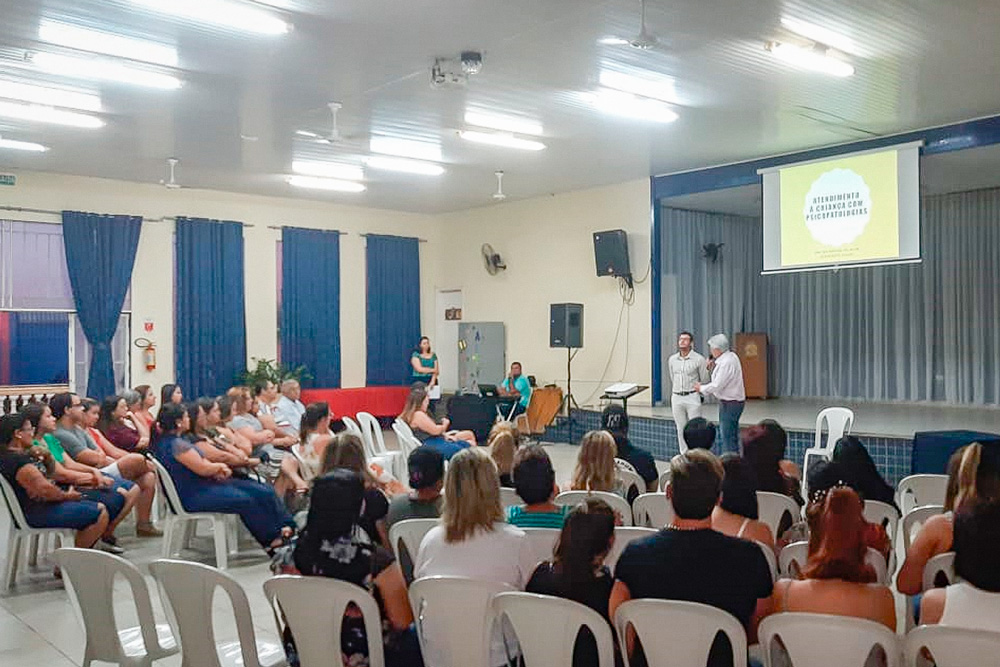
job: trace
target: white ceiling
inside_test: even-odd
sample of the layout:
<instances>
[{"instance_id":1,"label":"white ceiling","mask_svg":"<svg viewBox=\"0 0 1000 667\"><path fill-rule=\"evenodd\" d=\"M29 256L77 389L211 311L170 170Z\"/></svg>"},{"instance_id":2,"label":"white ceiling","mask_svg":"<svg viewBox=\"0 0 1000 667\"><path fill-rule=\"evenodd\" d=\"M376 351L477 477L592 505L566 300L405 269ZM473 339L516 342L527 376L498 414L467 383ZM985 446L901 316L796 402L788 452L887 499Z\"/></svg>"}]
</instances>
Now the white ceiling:
<instances>
[{"instance_id":1,"label":"white ceiling","mask_svg":"<svg viewBox=\"0 0 1000 667\"><path fill-rule=\"evenodd\" d=\"M267 4L282 7L295 29L281 37L260 37L213 29L139 10L125 0L0 0L0 76L20 76L101 91L109 124L100 130L76 130L0 119L0 137L45 143L52 149L43 155L0 150L0 166L153 182L165 177L166 157L179 157L178 178L188 186L288 196L303 196L399 210L441 212L491 204L497 168L506 171L504 189L511 199L561 192L953 122L1000 111L1000 86L993 85L1000 56L1000 2L911 0L756 0L649 1L649 25L666 47L652 52L598 45L599 37L637 33L638 2L634 0L273 0ZM15 61L26 50L39 50L38 25L43 17L175 44L180 54L181 90L157 91L48 78ZM360 161L372 130L440 140L447 173L439 178L366 171L368 191L361 194L327 194L292 189L284 182L294 156ZM606 116L578 100L578 93L594 89L603 62L674 77L679 121L658 125ZM765 39L790 39L779 23L783 15L809 21L850 37L856 45L855 76L842 79L787 68L762 49ZM543 121L547 150L533 153L469 144L455 136L469 104ZM482 50L486 66L465 88L431 88L429 70L436 56L452 56L464 49ZM347 141L331 148L295 138L296 128L327 132L329 100L343 102L339 126Z\"/></svg>"}]
</instances>

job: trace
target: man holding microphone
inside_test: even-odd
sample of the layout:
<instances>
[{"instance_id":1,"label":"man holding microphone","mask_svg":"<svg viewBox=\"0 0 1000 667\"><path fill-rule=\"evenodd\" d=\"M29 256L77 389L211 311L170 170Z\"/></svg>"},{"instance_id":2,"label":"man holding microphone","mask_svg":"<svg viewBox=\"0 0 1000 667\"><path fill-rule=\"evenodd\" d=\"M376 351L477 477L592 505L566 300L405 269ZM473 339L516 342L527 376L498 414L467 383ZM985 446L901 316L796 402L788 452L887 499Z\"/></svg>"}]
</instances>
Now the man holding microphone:
<instances>
[{"instance_id":1,"label":"man holding microphone","mask_svg":"<svg viewBox=\"0 0 1000 667\"><path fill-rule=\"evenodd\" d=\"M737 355L730 350L730 343L724 334L716 334L709 339L708 344L714 366L710 383L694 383L694 390L703 395L715 396L719 401L719 419L721 440L721 452L741 452L739 437L739 420L744 408L746 399L741 362Z\"/></svg>"},{"instance_id":2,"label":"man holding microphone","mask_svg":"<svg viewBox=\"0 0 1000 667\"><path fill-rule=\"evenodd\" d=\"M511 416L512 418L525 412L529 404L532 390L530 383L527 378L523 376L520 362L513 362L510 367L510 372L498 388L498 393L502 396L519 399Z\"/></svg>"},{"instance_id":3,"label":"man holding microphone","mask_svg":"<svg viewBox=\"0 0 1000 667\"><path fill-rule=\"evenodd\" d=\"M702 398L696 389L697 383L708 383L710 379L705 357L693 350L693 335L687 331L679 333L677 345L678 351L668 358L668 368L672 385L671 406L681 453L685 453L688 447L683 435L684 428L689 420L702 416Z\"/></svg>"}]
</instances>

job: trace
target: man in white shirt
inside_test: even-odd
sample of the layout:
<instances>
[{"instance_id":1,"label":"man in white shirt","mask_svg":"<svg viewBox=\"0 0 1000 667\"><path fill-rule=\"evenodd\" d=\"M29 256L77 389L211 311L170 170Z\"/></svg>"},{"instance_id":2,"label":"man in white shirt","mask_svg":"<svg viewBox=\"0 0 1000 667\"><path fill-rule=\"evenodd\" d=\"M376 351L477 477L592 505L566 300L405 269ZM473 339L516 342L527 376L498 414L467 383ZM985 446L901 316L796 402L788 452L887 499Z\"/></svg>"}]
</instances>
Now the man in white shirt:
<instances>
[{"instance_id":1,"label":"man in white shirt","mask_svg":"<svg viewBox=\"0 0 1000 667\"><path fill-rule=\"evenodd\" d=\"M301 392L300 383L293 379L287 379L281 383L281 394L273 408L272 412L277 423L285 422L290 425L284 429L298 436L302 418L305 413L305 407L300 400Z\"/></svg>"},{"instance_id":2,"label":"man in white shirt","mask_svg":"<svg viewBox=\"0 0 1000 667\"><path fill-rule=\"evenodd\" d=\"M710 378L705 357L693 350L693 335L687 331L679 333L677 346L679 350L668 358L668 369L672 385L671 406L681 453L687 452L688 447L683 436L683 430L689 420L702 416L702 397L695 388L696 383L708 383Z\"/></svg>"},{"instance_id":3,"label":"man in white shirt","mask_svg":"<svg viewBox=\"0 0 1000 667\"><path fill-rule=\"evenodd\" d=\"M724 334L716 334L709 339L710 354L714 363L711 382L703 384L698 382L694 386L695 390L704 395L714 396L720 401L719 421L721 440L721 452L741 452L739 437L739 420L744 408L746 397L741 362L737 355L730 350L730 343Z\"/></svg>"}]
</instances>

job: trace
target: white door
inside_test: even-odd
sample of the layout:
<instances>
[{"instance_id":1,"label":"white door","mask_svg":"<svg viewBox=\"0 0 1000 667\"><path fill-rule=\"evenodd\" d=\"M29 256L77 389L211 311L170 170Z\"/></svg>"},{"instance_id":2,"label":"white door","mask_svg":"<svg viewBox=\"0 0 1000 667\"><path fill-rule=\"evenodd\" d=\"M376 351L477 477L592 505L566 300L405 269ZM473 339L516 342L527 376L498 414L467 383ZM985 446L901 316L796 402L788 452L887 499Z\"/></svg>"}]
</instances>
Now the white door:
<instances>
[{"instance_id":1,"label":"white door","mask_svg":"<svg viewBox=\"0 0 1000 667\"><path fill-rule=\"evenodd\" d=\"M449 311L454 315L461 312L463 304L462 290L438 290L436 293L435 332L432 342L433 347L438 357L440 370L439 381L443 391L455 391L459 388L458 375L458 332L460 320L446 318Z\"/></svg>"}]
</instances>

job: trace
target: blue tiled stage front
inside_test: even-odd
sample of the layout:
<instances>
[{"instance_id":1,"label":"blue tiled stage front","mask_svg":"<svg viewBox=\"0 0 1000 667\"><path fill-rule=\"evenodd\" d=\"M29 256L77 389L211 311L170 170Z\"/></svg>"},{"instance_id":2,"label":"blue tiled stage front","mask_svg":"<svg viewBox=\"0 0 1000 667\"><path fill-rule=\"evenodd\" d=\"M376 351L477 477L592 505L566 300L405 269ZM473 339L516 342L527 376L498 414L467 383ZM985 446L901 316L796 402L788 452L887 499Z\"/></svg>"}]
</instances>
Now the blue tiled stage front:
<instances>
[{"instance_id":1,"label":"blue tiled stage front","mask_svg":"<svg viewBox=\"0 0 1000 667\"><path fill-rule=\"evenodd\" d=\"M679 452L677 435L674 421L668 418L654 418L629 415L630 439L635 445L651 452L656 459L668 460ZM910 473L912 452L912 441L907 439L870 436L859 436L877 465L883 477L893 486ZM587 431L600 428L600 412L588 410L573 410L572 442L570 438L570 426L568 420L562 419L556 425L548 427L543 437L544 441L578 444L583 434ZM789 441L786 456L790 461L802 462L806 449L814 444L815 434L811 432L790 430L788 434Z\"/></svg>"}]
</instances>

